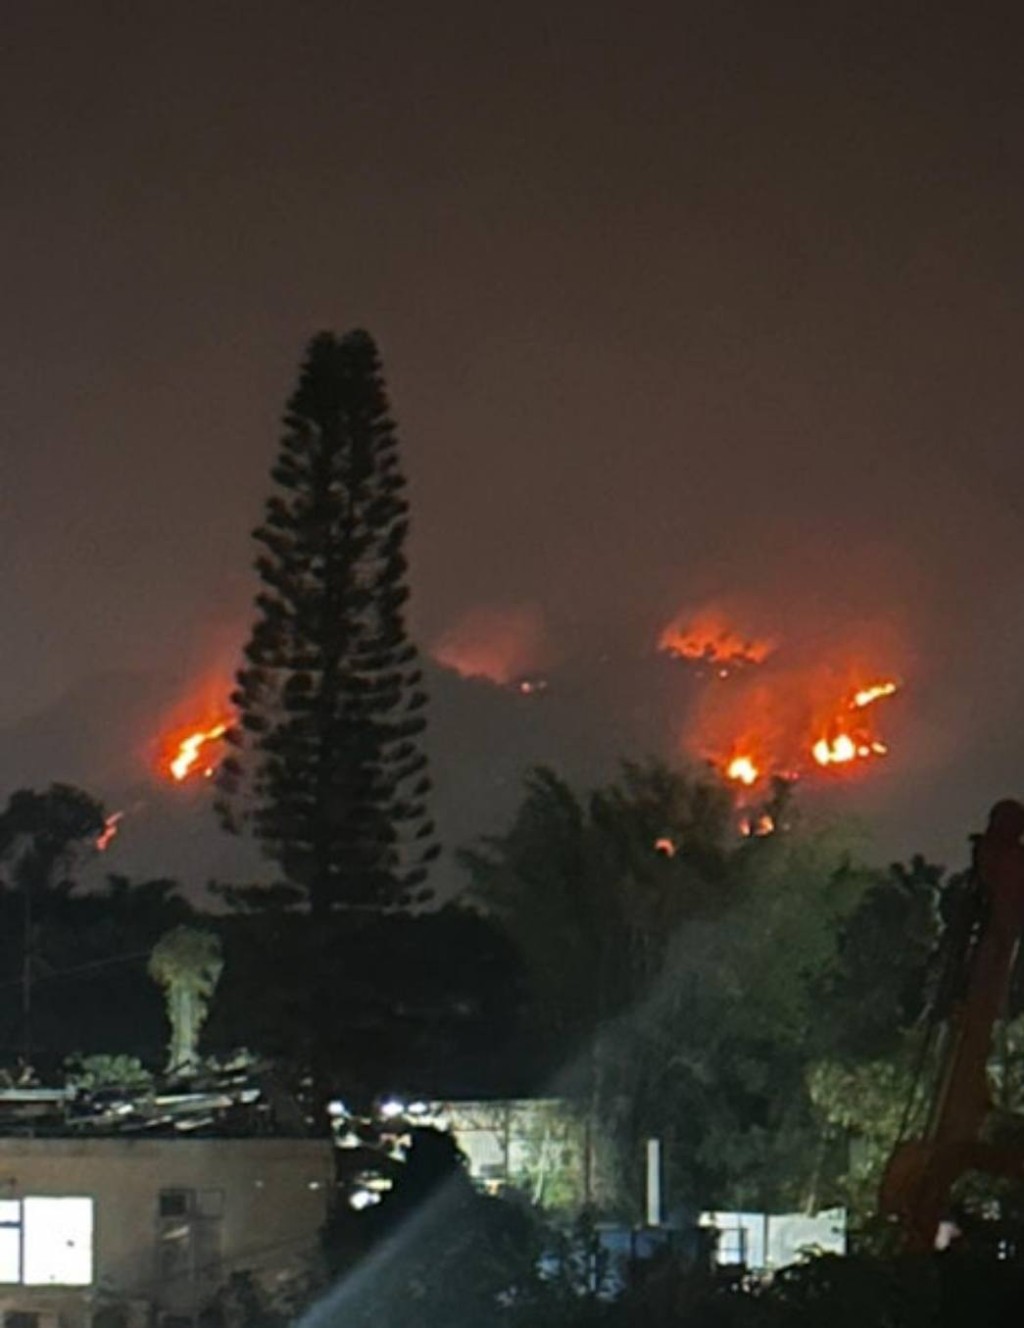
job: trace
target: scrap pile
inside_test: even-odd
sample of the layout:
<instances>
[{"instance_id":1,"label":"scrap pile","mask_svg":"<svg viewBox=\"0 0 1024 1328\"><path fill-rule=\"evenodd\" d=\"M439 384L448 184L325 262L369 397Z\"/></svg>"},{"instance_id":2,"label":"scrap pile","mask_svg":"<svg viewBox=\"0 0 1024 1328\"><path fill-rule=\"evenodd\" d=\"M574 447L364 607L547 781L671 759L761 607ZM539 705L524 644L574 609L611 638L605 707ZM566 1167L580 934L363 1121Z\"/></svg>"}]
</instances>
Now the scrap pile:
<instances>
[{"instance_id":1,"label":"scrap pile","mask_svg":"<svg viewBox=\"0 0 1024 1328\"><path fill-rule=\"evenodd\" d=\"M0 1135L169 1135L182 1134L245 1137L273 1135L295 1137L309 1133L306 1117L296 1098L285 1089L266 1066L247 1064L210 1069L177 1082L172 1079L94 1085L70 1084L60 1087L40 1086L24 1074L18 1082L0 1086Z\"/></svg>"}]
</instances>

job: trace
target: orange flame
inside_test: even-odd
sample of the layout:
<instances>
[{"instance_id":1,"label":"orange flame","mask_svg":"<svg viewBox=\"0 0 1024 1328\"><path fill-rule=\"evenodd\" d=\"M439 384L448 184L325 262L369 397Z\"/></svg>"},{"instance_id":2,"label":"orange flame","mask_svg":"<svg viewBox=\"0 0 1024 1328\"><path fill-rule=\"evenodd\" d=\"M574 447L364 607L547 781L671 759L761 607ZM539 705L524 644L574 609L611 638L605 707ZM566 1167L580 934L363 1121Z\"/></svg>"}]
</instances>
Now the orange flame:
<instances>
[{"instance_id":1,"label":"orange flame","mask_svg":"<svg viewBox=\"0 0 1024 1328\"><path fill-rule=\"evenodd\" d=\"M833 739L821 738L812 745L812 757L821 766L840 764L846 764L854 760L886 755L888 751L886 744L877 740L866 742L856 742L847 734L841 733Z\"/></svg>"},{"instance_id":2,"label":"orange flame","mask_svg":"<svg viewBox=\"0 0 1024 1328\"><path fill-rule=\"evenodd\" d=\"M201 728L190 731L170 745L170 753L165 759L165 770L175 782L182 782L191 775L200 773L205 777L211 777L217 764L200 764L200 758L205 747L223 737L229 726L228 721L220 720L205 728Z\"/></svg>"},{"instance_id":3,"label":"orange flame","mask_svg":"<svg viewBox=\"0 0 1024 1328\"><path fill-rule=\"evenodd\" d=\"M680 617L665 627L659 638L658 650L689 661L718 665L722 670L721 676L727 676L729 668L764 663L775 651L776 643L769 639L748 638L737 632L720 611L709 608L688 619Z\"/></svg>"},{"instance_id":4,"label":"orange flame","mask_svg":"<svg viewBox=\"0 0 1024 1328\"><path fill-rule=\"evenodd\" d=\"M746 818L740 824L740 833L745 837L763 837L774 833L776 825L773 817L767 813L762 813L755 817L751 816Z\"/></svg>"},{"instance_id":5,"label":"orange flame","mask_svg":"<svg viewBox=\"0 0 1024 1328\"><path fill-rule=\"evenodd\" d=\"M876 701L895 694L898 689L898 685L894 681L889 680L877 683L856 692L851 702L851 709L862 709L872 704Z\"/></svg>"},{"instance_id":6,"label":"orange flame","mask_svg":"<svg viewBox=\"0 0 1024 1328\"><path fill-rule=\"evenodd\" d=\"M740 755L732 758L724 769L727 778L749 787L756 783L761 775L761 771L752 759L748 756Z\"/></svg>"},{"instance_id":7,"label":"orange flame","mask_svg":"<svg viewBox=\"0 0 1024 1328\"><path fill-rule=\"evenodd\" d=\"M95 846L98 852L104 852L119 832L119 824L125 814L123 809L112 813L105 818L104 827L95 840Z\"/></svg>"},{"instance_id":8,"label":"orange flame","mask_svg":"<svg viewBox=\"0 0 1024 1328\"><path fill-rule=\"evenodd\" d=\"M835 774L886 756L889 749L877 724L875 706L898 693L899 684L891 677L856 666L837 667L827 662L804 665L798 662L781 668L774 661L766 668L737 681L729 689L709 688L698 700L687 745L706 756L726 779L749 788L774 775L794 779L813 771Z\"/></svg>"},{"instance_id":9,"label":"orange flame","mask_svg":"<svg viewBox=\"0 0 1024 1328\"><path fill-rule=\"evenodd\" d=\"M820 739L813 744L812 755L819 765L826 766L832 764L844 764L856 759L858 753L856 743L846 734L841 734L831 740L824 738Z\"/></svg>"},{"instance_id":10,"label":"orange flame","mask_svg":"<svg viewBox=\"0 0 1024 1328\"><path fill-rule=\"evenodd\" d=\"M832 736L823 735L814 742L811 749L811 756L820 767L848 764L852 761L887 755L888 747L862 725L851 732L843 721L835 720L830 727ZM892 680L885 680L857 690L848 703L848 710L855 711L863 710L880 700L894 695L898 690L898 684Z\"/></svg>"}]
</instances>

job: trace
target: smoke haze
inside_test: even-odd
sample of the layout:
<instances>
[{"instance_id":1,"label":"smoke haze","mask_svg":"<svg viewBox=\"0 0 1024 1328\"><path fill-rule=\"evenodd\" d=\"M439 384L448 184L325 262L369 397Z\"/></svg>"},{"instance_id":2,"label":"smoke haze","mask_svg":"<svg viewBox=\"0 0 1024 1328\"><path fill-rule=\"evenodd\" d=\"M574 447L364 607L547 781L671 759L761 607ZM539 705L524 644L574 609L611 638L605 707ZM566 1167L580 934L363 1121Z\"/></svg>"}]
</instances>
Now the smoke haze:
<instances>
[{"instance_id":1,"label":"smoke haze","mask_svg":"<svg viewBox=\"0 0 1024 1328\"><path fill-rule=\"evenodd\" d=\"M7 788L71 777L109 797L168 799L182 790L151 789L147 752L183 695L243 638L253 588L247 532L259 517L281 409L306 338L319 327L366 325L381 343L412 488L413 624L425 654L477 617L527 605L544 625L522 662L551 672L547 694L521 698L439 670L434 677L433 759L449 843L508 814L521 765L540 758L588 779L623 754L678 753L694 687L653 656L658 634L683 606L741 596L785 642L889 641L905 688L886 725L892 752L839 803L875 826L879 853L955 853L994 797L1021 793L1024 537L1021 344L1022 95L1011 7L756 3L535 5L419 4L259 6L243 16L196 3L112 10L58 0L12 6L4 80L3 379L0 774ZM156 871L195 838L192 873L220 871L220 855L185 815L199 792L173 803L176 829L145 855ZM128 856L132 824L126 816L117 850Z\"/></svg>"}]
</instances>

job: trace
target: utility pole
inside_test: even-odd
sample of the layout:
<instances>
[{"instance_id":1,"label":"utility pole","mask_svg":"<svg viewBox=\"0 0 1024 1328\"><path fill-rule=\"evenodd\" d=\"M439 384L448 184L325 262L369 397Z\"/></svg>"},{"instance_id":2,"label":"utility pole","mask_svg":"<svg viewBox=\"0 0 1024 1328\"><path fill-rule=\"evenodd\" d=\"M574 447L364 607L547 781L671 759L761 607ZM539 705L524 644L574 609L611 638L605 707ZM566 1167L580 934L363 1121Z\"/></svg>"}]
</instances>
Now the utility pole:
<instances>
[{"instance_id":1,"label":"utility pole","mask_svg":"<svg viewBox=\"0 0 1024 1328\"><path fill-rule=\"evenodd\" d=\"M33 887L30 881L25 881L23 889L23 949L22 972L22 1053L26 1067L31 1066L33 1050L32 1006L33 932L33 920L32 901Z\"/></svg>"}]
</instances>

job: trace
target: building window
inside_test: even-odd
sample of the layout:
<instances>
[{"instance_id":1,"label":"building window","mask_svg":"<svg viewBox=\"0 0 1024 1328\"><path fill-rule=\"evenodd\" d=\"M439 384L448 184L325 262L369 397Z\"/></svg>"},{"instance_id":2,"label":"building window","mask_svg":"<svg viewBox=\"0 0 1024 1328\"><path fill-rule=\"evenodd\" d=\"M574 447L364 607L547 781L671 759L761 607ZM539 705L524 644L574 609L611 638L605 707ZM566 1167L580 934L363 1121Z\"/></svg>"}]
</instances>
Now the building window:
<instances>
[{"instance_id":1,"label":"building window","mask_svg":"<svg viewBox=\"0 0 1024 1328\"><path fill-rule=\"evenodd\" d=\"M6 1311L3 1316L3 1322L4 1328L40 1328L40 1314L36 1312L14 1310L16 1311Z\"/></svg>"},{"instance_id":2,"label":"building window","mask_svg":"<svg viewBox=\"0 0 1024 1328\"><path fill-rule=\"evenodd\" d=\"M36 1286L87 1286L93 1282L93 1245L94 1203L91 1198L28 1196L20 1200L0 1199L0 1282Z\"/></svg>"},{"instance_id":3,"label":"building window","mask_svg":"<svg viewBox=\"0 0 1024 1328\"><path fill-rule=\"evenodd\" d=\"M224 1190L214 1188L198 1190L180 1188L160 1190L158 1202L158 1279L165 1288L200 1281L217 1281L221 1276L221 1232L225 1198Z\"/></svg>"},{"instance_id":4,"label":"building window","mask_svg":"<svg viewBox=\"0 0 1024 1328\"><path fill-rule=\"evenodd\" d=\"M192 1213L194 1205L194 1191L190 1189L166 1189L160 1191L159 1200L159 1217L164 1218L183 1218Z\"/></svg>"}]
</instances>

